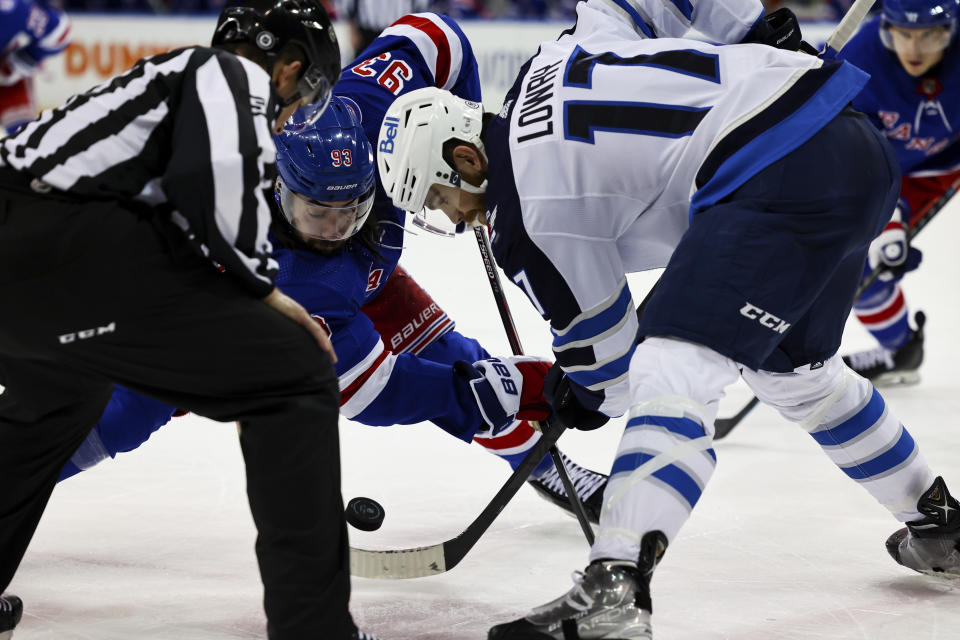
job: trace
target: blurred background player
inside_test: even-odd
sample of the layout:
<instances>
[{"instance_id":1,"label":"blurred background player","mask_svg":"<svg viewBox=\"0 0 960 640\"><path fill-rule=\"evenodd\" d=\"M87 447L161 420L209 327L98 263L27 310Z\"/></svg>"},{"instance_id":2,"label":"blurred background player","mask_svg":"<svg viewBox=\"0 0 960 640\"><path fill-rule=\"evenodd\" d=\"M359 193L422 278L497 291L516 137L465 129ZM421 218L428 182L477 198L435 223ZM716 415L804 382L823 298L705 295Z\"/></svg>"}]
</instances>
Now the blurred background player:
<instances>
[{"instance_id":1,"label":"blurred background player","mask_svg":"<svg viewBox=\"0 0 960 640\"><path fill-rule=\"evenodd\" d=\"M763 11L758 2L718 1L664 11L657 0L590 0L579 5L577 23L557 40L544 42L520 73L497 116L441 90L425 89L400 97L386 115L379 140L395 146L377 157L382 183L396 205L412 211L439 205L455 223L486 210L497 262L550 323L557 362L544 384L558 419L572 426L600 427L609 417L630 412L604 495L600 526L586 569L567 593L513 622L490 629L489 640L651 639L649 577L698 502L714 471L713 426L723 389L742 376L761 400L810 433L836 465L907 527L888 537L887 549L898 563L918 571L960 578L960 507L926 463L914 441L869 381L848 369L836 354L869 246L894 209L899 189L897 160L879 132L847 105L868 77L853 65L759 45L716 45L678 38L692 25L714 40L737 44L752 32ZM665 266L639 320L625 274Z\"/></svg>"},{"instance_id":2,"label":"blurred background player","mask_svg":"<svg viewBox=\"0 0 960 640\"><path fill-rule=\"evenodd\" d=\"M405 212L394 207L378 185L370 136L376 135L384 113L396 96L423 86L445 86L469 100L481 99L474 52L457 24L448 17L427 13L405 16L375 41L366 58L346 67L329 106L316 123L301 130L295 125L276 137L278 178L273 233L276 259L280 266L276 284L309 311L330 335L338 357L336 368L341 385L341 415L366 425L383 426L431 421L464 442L473 440L516 468L541 436L525 419L544 419L549 412L541 391L549 364L529 359L504 358L518 395L495 393L503 384L490 367L470 365L492 357L480 344L454 330L454 322L398 263L403 243ZM139 445L171 418L175 408L118 387L99 423L62 472L62 479ZM606 476L578 466L564 456L571 478L591 520L596 522ZM569 502L549 456L531 475L530 484L541 496L569 510ZM428 40L428 33L444 34L440 40ZM513 399L512 411L501 408ZM449 69L436 62L449 59Z\"/></svg>"},{"instance_id":3,"label":"blurred background player","mask_svg":"<svg viewBox=\"0 0 960 640\"><path fill-rule=\"evenodd\" d=\"M960 177L960 144L956 143L960 129L960 68L956 34L959 6L957 0L884 0L881 14L869 21L839 54L872 76L863 91L853 99L853 106L867 115L895 149L903 176L900 197L894 216L871 246L865 274L880 264L890 269L863 293L854 306L856 316L879 343L879 347L844 357L849 366L878 385L919 382L918 369L923 360L924 314L918 311L911 330L907 303L899 281L905 272L915 269L920 264L920 252L908 244L906 229Z\"/></svg>"},{"instance_id":4,"label":"blurred background player","mask_svg":"<svg viewBox=\"0 0 960 640\"><path fill-rule=\"evenodd\" d=\"M0 5L0 139L6 133L11 133L37 116L37 107L34 94L33 79L44 59L62 52L69 43L70 24L66 14L43 1L23 0L1 0Z\"/></svg>"}]
</instances>

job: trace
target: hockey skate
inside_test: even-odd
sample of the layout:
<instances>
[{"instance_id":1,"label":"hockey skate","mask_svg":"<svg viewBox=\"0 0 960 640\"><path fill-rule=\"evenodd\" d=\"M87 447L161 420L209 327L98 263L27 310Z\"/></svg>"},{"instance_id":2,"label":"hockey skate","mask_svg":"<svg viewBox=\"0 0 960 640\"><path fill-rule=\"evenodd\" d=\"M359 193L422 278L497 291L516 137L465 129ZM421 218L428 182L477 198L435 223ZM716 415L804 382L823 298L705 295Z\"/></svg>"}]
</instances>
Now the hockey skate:
<instances>
[{"instance_id":1,"label":"hockey skate","mask_svg":"<svg viewBox=\"0 0 960 640\"><path fill-rule=\"evenodd\" d=\"M13 631L21 619L23 610L23 605L21 599L14 595L6 594L0 596L0 640L8 640L12 637Z\"/></svg>"},{"instance_id":2,"label":"hockey skate","mask_svg":"<svg viewBox=\"0 0 960 640\"><path fill-rule=\"evenodd\" d=\"M918 510L927 517L907 523L906 527L892 534L886 541L886 549L897 563L921 573L943 578L960 579L960 505L949 493L942 477L937 477L932 486L923 494L918 502Z\"/></svg>"},{"instance_id":3,"label":"hockey skate","mask_svg":"<svg viewBox=\"0 0 960 640\"><path fill-rule=\"evenodd\" d=\"M918 310L913 318L917 329L911 331L910 337L904 345L895 350L880 347L842 357L844 362L857 373L870 381L877 387L913 384L919 382L920 378L918 370L923 360L923 353L925 314Z\"/></svg>"},{"instance_id":4,"label":"hockey skate","mask_svg":"<svg viewBox=\"0 0 960 640\"><path fill-rule=\"evenodd\" d=\"M563 640L569 638L578 638L582 640L650 640L652 636L650 620L651 608L648 580L634 562L597 560L591 563L583 572L574 572L575 586L562 597L533 610L527 617L490 628L487 640Z\"/></svg>"},{"instance_id":5,"label":"hockey skate","mask_svg":"<svg viewBox=\"0 0 960 640\"><path fill-rule=\"evenodd\" d=\"M352 640L381 640L381 639L371 634L362 631L356 630L353 635Z\"/></svg>"},{"instance_id":6,"label":"hockey skate","mask_svg":"<svg viewBox=\"0 0 960 640\"><path fill-rule=\"evenodd\" d=\"M592 524L598 524L602 503L602 498L608 479L606 475L587 469L576 464L561 452L565 467L583 505L588 519ZM543 498L566 510L572 515L572 509L562 482L555 466L551 465L549 469L536 478L531 478L528 482Z\"/></svg>"}]
</instances>

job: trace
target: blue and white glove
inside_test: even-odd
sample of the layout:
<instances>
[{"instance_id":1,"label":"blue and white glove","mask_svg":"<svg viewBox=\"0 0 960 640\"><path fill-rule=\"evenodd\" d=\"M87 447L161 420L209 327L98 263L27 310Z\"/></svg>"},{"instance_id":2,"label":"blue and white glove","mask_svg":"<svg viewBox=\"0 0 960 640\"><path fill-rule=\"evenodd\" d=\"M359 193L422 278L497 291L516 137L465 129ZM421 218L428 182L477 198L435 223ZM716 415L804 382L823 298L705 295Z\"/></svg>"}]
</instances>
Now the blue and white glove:
<instances>
[{"instance_id":1,"label":"blue and white glove","mask_svg":"<svg viewBox=\"0 0 960 640\"><path fill-rule=\"evenodd\" d=\"M454 365L454 372L467 380L488 429L479 431L477 435L492 436L507 428L516 420L541 421L550 415L551 409L543 394L544 379L552 363L530 357L514 356L499 358L491 358L472 363L457 361Z\"/></svg>"},{"instance_id":2,"label":"blue and white glove","mask_svg":"<svg viewBox=\"0 0 960 640\"><path fill-rule=\"evenodd\" d=\"M919 250L910 247L904 220L904 213L910 211L901 199L890 221L883 230L871 243L868 254L868 262L871 271L882 265L885 269L879 276L880 280L889 281L905 273L914 269L919 265L922 255Z\"/></svg>"}]
</instances>

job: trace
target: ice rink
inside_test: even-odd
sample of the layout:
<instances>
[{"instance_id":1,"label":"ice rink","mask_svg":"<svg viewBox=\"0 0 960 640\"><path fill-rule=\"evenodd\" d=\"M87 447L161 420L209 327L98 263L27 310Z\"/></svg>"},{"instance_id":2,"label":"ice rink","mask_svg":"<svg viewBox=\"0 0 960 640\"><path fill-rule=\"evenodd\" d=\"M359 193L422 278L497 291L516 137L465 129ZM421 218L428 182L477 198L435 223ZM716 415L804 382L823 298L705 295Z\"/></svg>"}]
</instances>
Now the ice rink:
<instances>
[{"instance_id":1,"label":"ice rink","mask_svg":"<svg viewBox=\"0 0 960 640\"><path fill-rule=\"evenodd\" d=\"M953 640L960 637L960 591L897 566L885 553L883 542L900 525L835 467L806 434L762 406L716 447L719 463L710 486L653 579L654 627L657 640L854 640ZM221 640L265 637L260 587L253 551L254 530L245 500L242 462L234 427L190 416L173 420L138 451L121 456L59 486L10 590L25 599L26 612L15 640ZM569 589L571 571L584 566L588 547L574 521L524 487L465 560L447 575L408 581L353 580L352 608L359 625L387 640L481 640L491 624L509 620ZM361 494L382 502L388 514L381 530L371 533L350 532L353 544L370 548L404 547L436 543L456 535L472 520L508 476L508 466L476 446L465 446L428 424L375 429L341 421L345 500ZM940 214L916 240L925 253L924 265L904 283L909 304L928 313L925 365L920 386L885 391L885 398L917 440L929 462L960 495L960 259L960 201ZM508 348L471 233L453 240L409 235L403 264L454 318L460 331L479 339L492 353L505 354ZM560 447L579 462L605 471L612 461L624 420L614 420L597 432L564 434ZM528 353L549 355L549 332L516 287L507 291ZM729 416L749 398L746 387L735 386L721 405L721 415ZM866 332L851 322L844 351L872 346ZM641 300L652 279L641 276L631 280L635 301Z\"/></svg>"}]
</instances>

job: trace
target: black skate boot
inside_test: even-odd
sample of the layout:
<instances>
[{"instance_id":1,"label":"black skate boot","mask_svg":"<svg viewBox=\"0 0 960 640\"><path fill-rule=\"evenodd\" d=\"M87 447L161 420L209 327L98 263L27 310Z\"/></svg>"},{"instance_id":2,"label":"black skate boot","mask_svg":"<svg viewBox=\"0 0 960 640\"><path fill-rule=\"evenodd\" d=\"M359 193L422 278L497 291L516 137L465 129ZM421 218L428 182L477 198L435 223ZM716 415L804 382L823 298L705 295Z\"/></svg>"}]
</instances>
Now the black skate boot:
<instances>
[{"instance_id":1,"label":"black skate boot","mask_svg":"<svg viewBox=\"0 0 960 640\"><path fill-rule=\"evenodd\" d=\"M0 595L0 640L9 640L12 636L13 631L22 617L23 607L21 599L16 596L10 594Z\"/></svg>"},{"instance_id":2,"label":"black skate boot","mask_svg":"<svg viewBox=\"0 0 960 640\"><path fill-rule=\"evenodd\" d=\"M566 640L574 638L581 640L652 640L651 614L652 608L649 587L650 576L666 547L666 539L660 531L646 533L643 539L639 556L640 563L617 560L598 560L590 563L584 572L574 572L574 587L563 596L534 610L524 618L490 628L487 640Z\"/></svg>"},{"instance_id":3,"label":"black skate boot","mask_svg":"<svg viewBox=\"0 0 960 640\"><path fill-rule=\"evenodd\" d=\"M960 505L949 493L942 477L937 477L932 486L923 494L918 502L918 510L927 517L907 523L907 527L894 532L886 541L886 548L895 561L904 566L928 575L960 580Z\"/></svg>"},{"instance_id":4,"label":"black skate boot","mask_svg":"<svg viewBox=\"0 0 960 640\"><path fill-rule=\"evenodd\" d=\"M650 624L651 607L648 584L634 562L598 560L591 563L585 570L574 574L575 586L563 596L534 610L524 618L490 628L487 640L563 640L567 638L618 640L649 640L653 637Z\"/></svg>"},{"instance_id":5,"label":"black skate boot","mask_svg":"<svg viewBox=\"0 0 960 640\"><path fill-rule=\"evenodd\" d=\"M603 493L606 487L608 478L606 475L587 469L576 464L561 452L561 457L571 480L584 507L585 512L589 521L594 524L598 524L602 503ZM567 495L555 466L551 465L548 470L538 477L529 479L528 483L545 499L573 514Z\"/></svg>"},{"instance_id":6,"label":"black skate boot","mask_svg":"<svg viewBox=\"0 0 960 640\"><path fill-rule=\"evenodd\" d=\"M918 370L923 360L923 353L925 314L921 311L917 311L914 317L914 322L917 328L911 331L910 339L898 349L892 350L880 347L842 357L844 362L852 369L878 387L919 383L920 378Z\"/></svg>"}]
</instances>

